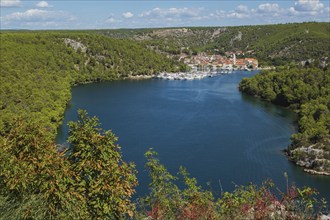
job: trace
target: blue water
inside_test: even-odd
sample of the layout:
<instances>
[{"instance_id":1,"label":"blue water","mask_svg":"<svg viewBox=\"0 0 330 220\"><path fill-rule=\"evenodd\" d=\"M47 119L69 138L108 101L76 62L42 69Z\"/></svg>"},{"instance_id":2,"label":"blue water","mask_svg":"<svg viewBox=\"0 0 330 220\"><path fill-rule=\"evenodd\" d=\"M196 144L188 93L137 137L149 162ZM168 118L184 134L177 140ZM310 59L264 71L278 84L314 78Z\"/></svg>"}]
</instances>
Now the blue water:
<instances>
[{"instance_id":1,"label":"blue water","mask_svg":"<svg viewBox=\"0 0 330 220\"><path fill-rule=\"evenodd\" d=\"M296 130L296 115L288 110L256 99L242 94L238 91L238 84L243 77L251 77L256 72L234 72L233 74L191 81L168 81L164 80L120 81L99 83L77 86L72 89L72 100L66 111L63 126L60 127L57 142L64 143L67 136L68 129L66 125L68 121L77 119L77 109L85 109L91 115L99 117L104 129L111 129L119 139L118 143L122 146L124 160L133 162L137 165L139 184L137 195L147 194L149 178L144 167L145 162L144 153L152 146L159 154L160 160L173 174L177 173L180 165L184 166L198 181L202 185L216 192L220 192L220 182L224 191L232 191L236 185L246 185L251 182L259 184L266 179L272 179L280 189L284 191L286 182L283 173L288 172L289 180L299 186L308 185L316 189L330 202L330 178L323 176L314 176L304 173L302 169L289 162L282 152L290 143L290 137Z\"/></svg>"}]
</instances>

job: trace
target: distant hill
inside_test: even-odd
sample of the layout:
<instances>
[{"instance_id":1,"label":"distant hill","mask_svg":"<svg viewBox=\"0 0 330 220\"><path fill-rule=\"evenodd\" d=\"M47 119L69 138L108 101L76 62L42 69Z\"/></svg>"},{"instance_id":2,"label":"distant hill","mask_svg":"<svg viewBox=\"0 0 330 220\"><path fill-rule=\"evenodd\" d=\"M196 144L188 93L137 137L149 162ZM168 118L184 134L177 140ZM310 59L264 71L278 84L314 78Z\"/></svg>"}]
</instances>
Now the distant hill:
<instances>
[{"instance_id":1,"label":"distant hill","mask_svg":"<svg viewBox=\"0 0 330 220\"><path fill-rule=\"evenodd\" d=\"M282 65L292 61L305 61L311 59L318 59L329 56L330 50L330 23L325 23L309 22L307 23L295 23L287 24L267 25L226 27L176 28L142 29L101 30L95 32L114 38L127 38L139 41L147 47L152 48L157 51L173 55L183 52L190 54L201 52L216 53L223 54L227 51L241 51L250 57L254 57L260 60L262 65Z\"/></svg>"}]
</instances>

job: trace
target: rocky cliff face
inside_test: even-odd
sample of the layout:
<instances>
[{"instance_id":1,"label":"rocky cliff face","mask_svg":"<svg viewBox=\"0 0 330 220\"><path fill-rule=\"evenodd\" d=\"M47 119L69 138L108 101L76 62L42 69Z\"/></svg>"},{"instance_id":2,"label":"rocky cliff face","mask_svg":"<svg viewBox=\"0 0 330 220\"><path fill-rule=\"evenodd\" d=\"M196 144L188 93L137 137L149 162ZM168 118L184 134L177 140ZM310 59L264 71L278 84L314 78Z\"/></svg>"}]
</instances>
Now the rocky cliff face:
<instances>
[{"instance_id":1,"label":"rocky cliff face","mask_svg":"<svg viewBox=\"0 0 330 220\"><path fill-rule=\"evenodd\" d=\"M329 151L325 150L326 146L322 144L322 146L313 145L306 147L299 147L289 151L289 158L293 160L297 165L305 168L304 171L305 171L312 174L323 175L329 175L330 177L330 155Z\"/></svg>"},{"instance_id":2,"label":"rocky cliff face","mask_svg":"<svg viewBox=\"0 0 330 220\"><path fill-rule=\"evenodd\" d=\"M67 38L65 39L64 40L65 44L70 46L71 47L75 50L77 51L79 49L84 53L86 52L87 48L85 45L80 42L77 41L72 39Z\"/></svg>"}]
</instances>

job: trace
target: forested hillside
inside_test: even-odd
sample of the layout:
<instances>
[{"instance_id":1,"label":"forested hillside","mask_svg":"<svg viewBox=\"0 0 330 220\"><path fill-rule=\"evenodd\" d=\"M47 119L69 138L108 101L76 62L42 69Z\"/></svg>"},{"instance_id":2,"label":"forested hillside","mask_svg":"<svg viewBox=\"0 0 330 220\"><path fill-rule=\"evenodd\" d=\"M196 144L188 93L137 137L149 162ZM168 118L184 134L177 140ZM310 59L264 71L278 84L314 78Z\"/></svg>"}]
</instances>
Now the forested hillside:
<instances>
[{"instance_id":1,"label":"forested hillside","mask_svg":"<svg viewBox=\"0 0 330 220\"><path fill-rule=\"evenodd\" d=\"M245 55L259 59L261 65L283 65L289 62L296 61L305 61L309 59L314 59L318 60L328 56L330 49L330 23L322 23L310 22L308 23L302 23L249 26L227 27L178 28L166 29L167 28L160 29L116 30L99 30L98 33L117 38L127 38L139 41L146 46L152 48L157 51L173 55L179 54L182 52L189 54L195 54L199 52L215 53L224 54L229 51L242 51Z\"/></svg>"},{"instance_id":2,"label":"forested hillside","mask_svg":"<svg viewBox=\"0 0 330 220\"><path fill-rule=\"evenodd\" d=\"M70 124L70 150L64 153L60 152L55 142L56 129L61 122L67 104L71 96L70 88L77 84L109 80L122 79L131 75L151 75L161 71L178 71L181 65L130 40L124 40L112 39L92 33L69 31L39 31L35 32L25 31L13 32L0 32L0 65L0 207L0 219L80 219L103 218L117 219L133 215L135 205L130 201L137 183L134 165L126 163L121 159L120 147L116 143L116 137L109 131L102 131L96 118L88 118L84 112L79 113L81 121Z\"/></svg>"},{"instance_id":3,"label":"forested hillside","mask_svg":"<svg viewBox=\"0 0 330 220\"><path fill-rule=\"evenodd\" d=\"M176 62L145 48L129 40L112 39L92 33L78 32L54 32L1 32L0 57L1 68L0 81L0 133L3 134L10 126L14 119L20 117L37 120L43 125L47 125L53 134L61 121L66 105L71 98L70 87L76 84L123 78L132 75L144 75L153 74L163 71L177 71L180 65Z\"/></svg>"},{"instance_id":4,"label":"forested hillside","mask_svg":"<svg viewBox=\"0 0 330 220\"><path fill-rule=\"evenodd\" d=\"M285 106L297 111L299 116L299 133L292 135L292 143L288 150L288 156L297 164L306 168L310 172L321 174L330 174L330 69L308 68L279 68L275 71L269 72L264 72L249 79L246 78L242 80L239 86L240 90L246 93L280 105Z\"/></svg>"}]
</instances>

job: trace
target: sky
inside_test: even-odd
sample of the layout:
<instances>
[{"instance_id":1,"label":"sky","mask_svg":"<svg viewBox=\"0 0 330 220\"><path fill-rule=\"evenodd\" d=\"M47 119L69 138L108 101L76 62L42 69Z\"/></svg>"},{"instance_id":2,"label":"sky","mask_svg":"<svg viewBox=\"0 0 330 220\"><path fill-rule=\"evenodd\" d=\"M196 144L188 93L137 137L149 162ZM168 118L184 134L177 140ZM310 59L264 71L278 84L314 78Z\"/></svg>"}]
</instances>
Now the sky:
<instances>
[{"instance_id":1,"label":"sky","mask_svg":"<svg viewBox=\"0 0 330 220\"><path fill-rule=\"evenodd\" d=\"M193 0L189 1L182 0L178 1L172 0L168 1L164 0L155 1L151 0L144 1L140 0L129 1L123 0L105 0L101 1L61 0L35 1L31 0L0 0L0 25L1 29L30 29L34 30L43 29L102 29L135 28L174 27L211 26L230 26L251 25L317 21L330 22L330 12L329 1L325 0L282 0L278 1L272 0L265 1L261 0L229 1L222 0L202 1Z\"/></svg>"}]
</instances>

